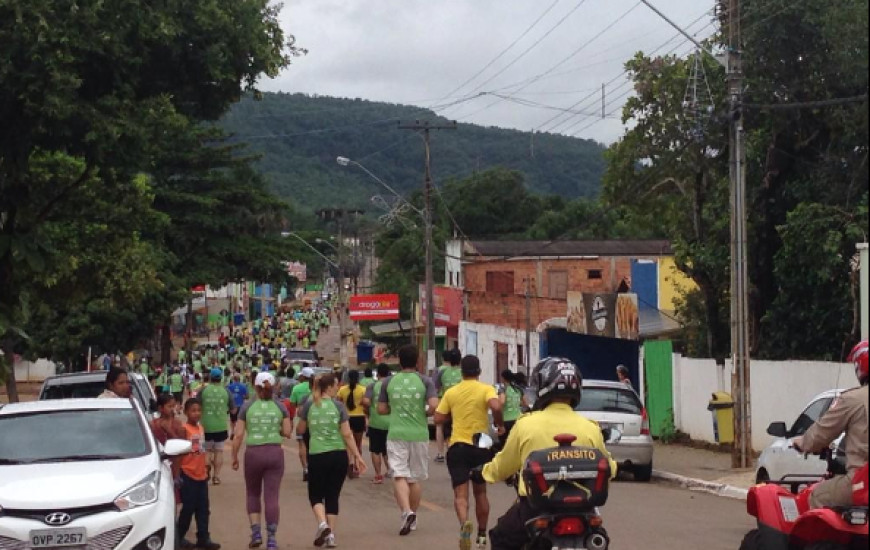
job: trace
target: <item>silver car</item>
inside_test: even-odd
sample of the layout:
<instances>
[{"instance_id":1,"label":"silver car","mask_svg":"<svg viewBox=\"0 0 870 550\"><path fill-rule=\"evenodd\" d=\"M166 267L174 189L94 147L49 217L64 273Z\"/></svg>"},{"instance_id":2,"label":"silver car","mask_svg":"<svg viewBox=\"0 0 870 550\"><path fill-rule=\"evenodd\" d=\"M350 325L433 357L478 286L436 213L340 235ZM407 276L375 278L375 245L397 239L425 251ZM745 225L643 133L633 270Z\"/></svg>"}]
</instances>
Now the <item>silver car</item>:
<instances>
[{"instance_id":1,"label":"silver car","mask_svg":"<svg viewBox=\"0 0 870 550\"><path fill-rule=\"evenodd\" d=\"M618 463L620 471L631 471L636 481L647 481L651 479L653 463L653 440L650 434L648 416L636 391L620 382L600 380L584 380L581 400L575 410L584 417L597 421L603 430L615 428L623 434L618 442L606 444L614 459Z\"/></svg>"}]
</instances>

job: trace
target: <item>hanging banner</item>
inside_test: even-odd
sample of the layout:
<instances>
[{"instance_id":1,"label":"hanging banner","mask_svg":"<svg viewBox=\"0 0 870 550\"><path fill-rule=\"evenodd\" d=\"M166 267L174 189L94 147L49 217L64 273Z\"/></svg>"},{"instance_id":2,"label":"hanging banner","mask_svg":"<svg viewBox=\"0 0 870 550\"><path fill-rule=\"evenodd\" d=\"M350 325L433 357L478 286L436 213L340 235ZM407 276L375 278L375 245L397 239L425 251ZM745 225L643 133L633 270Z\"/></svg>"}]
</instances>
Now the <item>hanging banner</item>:
<instances>
[{"instance_id":1,"label":"hanging banner","mask_svg":"<svg viewBox=\"0 0 870 550\"><path fill-rule=\"evenodd\" d=\"M399 319L399 294L384 294L382 295L355 295L350 298L349 309L349 315L350 319L355 321L374 320L395 320Z\"/></svg>"},{"instance_id":2,"label":"hanging banner","mask_svg":"<svg viewBox=\"0 0 870 550\"><path fill-rule=\"evenodd\" d=\"M458 327L463 315L463 293L461 289L443 286L433 286L434 316L436 327ZM428 307L426 299L425 285L421 284L419 288L421 309L421 318L426 320L428 312Z\"/></svg>"},{"instance_id":3,"label":"hanging banner","mask_svg":"<svg viewBox=\"0 0 870 550\"><path fill-rule=\"evenodd\" d=\"M637 295L628 293L622 294L568 292L567 299L567 331L605 337L637 340L639 332L639 317L637 301Z\"/></svg>"}]
</instances>

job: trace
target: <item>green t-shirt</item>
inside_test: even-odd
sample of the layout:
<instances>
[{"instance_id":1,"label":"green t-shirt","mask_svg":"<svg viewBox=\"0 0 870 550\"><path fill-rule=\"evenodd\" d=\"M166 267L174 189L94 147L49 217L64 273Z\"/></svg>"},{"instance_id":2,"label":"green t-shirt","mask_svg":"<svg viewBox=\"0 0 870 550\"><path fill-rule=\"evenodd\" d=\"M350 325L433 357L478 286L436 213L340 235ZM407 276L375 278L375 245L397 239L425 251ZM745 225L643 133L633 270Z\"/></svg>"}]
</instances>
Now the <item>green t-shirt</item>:
<instances>
[{"instance_id":1,"label":"green t-shirt","mask_svg":"<svg viewBox=\"0 0 870 550\"><path fill-rule=\"evenodd\" d=\"M369 427L381 430L388 430L390 425L390 415L381 415L378 411L378 398L384 381L382 379L367 387L365 397L369 399L371 404L369 408Z\"/></svg>"},{"instance_id":2,"label":"green t-shirt","mask_svg":"<svg viewBox=\"0 0 870 550\"><path fill-rule=\"evenodd\" d=\"M183 349L178 351L177 357L179 361L180 362L181 362L185 359L186 355L186 351Z\"/></svg>"},{"instance_id":3,"label":"green t-shirt","mask_svg":"<svg viewBox=\"0 0 870 550\"><path fill-rule=\"evenodd\" d=\"M287 410L279 403L273 400L254 399L245 403L239 414L239 420L245 421L246 435L246 442L247 447L266 445L281 445L283 438L281 431L283 419L289 416Z\"/></svg>"},{"instance_id":4,"label":"green t-shirt","mask_svg":"<svg viewBox=\"0 0 870 550\"><path fill-rule=\"evenodd\" d=\"M150 365L146 362L144 361L140 363L140 373L147 378L150 374Z\"/></svg>"},{"instance_id":5,"label":"green t-shirt","mask_svg":"<svg viewBox=\"0 0 870 550\"><path fill-rule=\"evenodd\" d=\"M451 365L443 365L439 368L438 379L436 386L439 391L439 396L442 398L445 392L462 381L462 377L461 368L458 366L455 367Z\"/></svg>"},{"instance_id":6,"label":"green t-shirt","mask_svg":"<svg viewBox=\"0 0 870 550\"><path fill-rule=\"evenodd\" d=\"M375 383L375 382L374 378L364 377L360 379L359 384L360 385L364 387L367 387Z\"/></svg>"},{"instance_id":7,"label":"green t-shirt","mask_svg":"<svg viewBox=\"0 0 870 550\"><path fill-rule=\"evenodd\" d=\"M506 397L503 412L504 421L516 421L521 414L521 407L522 393L514 385L507 385L504 390Z\"/></svg>"},{"instance_id":8,"label":"green t-shirt","mask_svg":"<svg viewBox=\"0 0 870 550\"><path fill-rule=\"evenodd\" d=\"M311 388L309 382L301 382L292 387L290 398L291 403L297 406L301 404L310 396L311 392Z\"/></svg>"},{"instance_id":9,"label":"green t-shirt","mask_svg":"<svg viewBox=\"0 0 870 550\"><path fill-rule=\"evenodd\" d=\"M341 433L341 424L349 420L349 414L344 405L337 401L330 399L322 399L319 405L315 403L313 399L308 399L298 415L300 419L306 421L310 438L309 453L313 455L336 451L345 451L347 447Z\"/></svg>"},{"instance_id":10,"label":"green t-shirt","mask_svg":"<svg viewBox=\"0 0 870 550\"><path fill-rule=\"evenodd\" d=\"M378 402L388 404L391 412L388 439L413 442L425 442L429 439L427 416L426 412L428 399L437 397L437 391L431 379L416 372L408 372L402 371L385 380L380 392Z\"/></svg>"},{"instance_id":11,"label":"green t-shirt","mask_svg":"<svg viewBox=\"0 0 870 550\"><path fill-rule=\"evenodd\" d=\"M202 416L201 423L206 433L216 433L228 430L228 413L233 407L232 397L226 389L219 384L209 383L202 390L199 396L202 402Z\"/></svg>"},{"instance_id":12,"label":"green t-shirt","mask_svg":"<svg viewBox=\"0 0 870 550\"><path fill-rule=\"evenodd\" d=\"M196 393L203 385L204 384L200 381L195 380L191 382L189 386L191 393Z\"/></svg>"},{"instance_id":13,"label":"green t-shirt","mask_svg":"<svg viewBox=\"0 0 870 550\"><path fill-rule=\"evenodd\" d=\"M201 373L202 371L202 367L203 365L201 360L199 359L195 359L192 363L194 372L197 373Z\"/></svg>"},{"instance_id":14,"label":"green t-shirt","mask_svg":"<svg viewBox=\"0 0 870 550\"><path fill-rule=\"evenodd\" d=\"M179 373L174 373L169 377L170 393L179 393L183 391L183 376Z\"/></svg>"}]
</instances>

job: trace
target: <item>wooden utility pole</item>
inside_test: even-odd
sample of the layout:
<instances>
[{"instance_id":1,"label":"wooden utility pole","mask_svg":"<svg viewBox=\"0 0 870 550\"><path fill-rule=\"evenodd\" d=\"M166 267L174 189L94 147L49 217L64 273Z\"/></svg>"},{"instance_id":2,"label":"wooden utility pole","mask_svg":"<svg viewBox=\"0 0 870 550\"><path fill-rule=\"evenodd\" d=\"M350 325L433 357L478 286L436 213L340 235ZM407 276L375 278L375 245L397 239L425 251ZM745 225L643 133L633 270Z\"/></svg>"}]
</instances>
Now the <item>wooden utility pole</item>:
<instances>
[{"instance_id":1,"label":"wooden utility pole","mask_svg":"<svg viewBox=\"0 0 870 550\"><path fill-rule=\"evenodd\" d=\"M427 349L426 372L431 372L436 368L435 347L434 296L432 237L432 188L431 167L430 130L457 130L456 122L445 124L433 124L428 121L417 121L411 123L399 123L399 129L412 130L420 133L423 138L425 149L425 166L424 191L425 207L424 211L425 241L425 302L427 306L426 313Z\"/></svg>"},{"instance_id":2,"label":"wooden utility pole","mask_svg":"<svg viewBox=\"0 0 870 550\"><path fill-rule=\"evenodd\" d=\"M525 359L526 375L530 377L531 371L531 353L530 349L531 337L531 278L525 278L525 317L526 330L525 339Z\"/></svg>"},{"instance_id":3,"label":"wooden utility pole","mask_svg":"<svg viewBox=\"0 0 870 550\"><path fill-rule=\"evenodd\" d=\"M727 82L729 98L729 168L731 188L731 354L735 377L734 395L735 399L735 441L732 454L732 466L736 468L747 468L751 466L752 455L751 436L750 348L749 344L748 263L747 227L746 223L745 140L743 121L743 97L744 77L742 66L740 15L740 0L727 0L722 3L725 11L721 15L728 37Z\"/></svg>"}]
</instances>

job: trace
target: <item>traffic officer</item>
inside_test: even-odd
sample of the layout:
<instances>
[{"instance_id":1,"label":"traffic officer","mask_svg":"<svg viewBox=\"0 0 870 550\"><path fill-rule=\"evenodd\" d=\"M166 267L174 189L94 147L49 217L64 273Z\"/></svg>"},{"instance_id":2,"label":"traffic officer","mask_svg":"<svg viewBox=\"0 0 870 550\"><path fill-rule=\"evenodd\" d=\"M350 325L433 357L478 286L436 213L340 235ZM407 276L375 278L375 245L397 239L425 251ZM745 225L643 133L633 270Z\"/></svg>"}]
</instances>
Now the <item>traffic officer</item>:
<instances>
[{"instance_id":1,"label":"traffic officer","mask_svg":"<svg viewBox=\"0 0 870 550\"><path fill-rule=\"evenodd\" d=\"M846 391L834 402L828 410L805 434L794 439L793 444L796 449L808 453L820 452L845 431L845 445L847 464L847 474L836 476L817 485L811 495L810 504L812 508L851 506L853 492L852 481L856 472L868 462L868 393L868 341L864 340L854 347L848 359L854 366L860 387Z\"/></svg>"},{"instance_id":2,"label":"traffic officer","mask_svg":"<svg viewBox=\"0 0 870 550\"><path fill-rule=\"evenodd\" d=\"M616 476L617 466L606 447L599 424L578 414L573 410L580 401L582 388L582 375L578 367L567 358L549 357L536 364L531 376L532 384L537 396L533 412L519 417L503 450L489 463L472 474L473 481L480 478L492 484L503 481L520 471L528 456L535 451L555 447L554 437L561 434L573 434L576 438L574 446L597 448L609 459L612 478ZM496 526L490 531L490 542L492 550L520 550L530 539L525 523L534 517L535 513L526 498L527 490L524 482L520 480L518 500L498 521Z\"/></svg>"}]
</instances>

